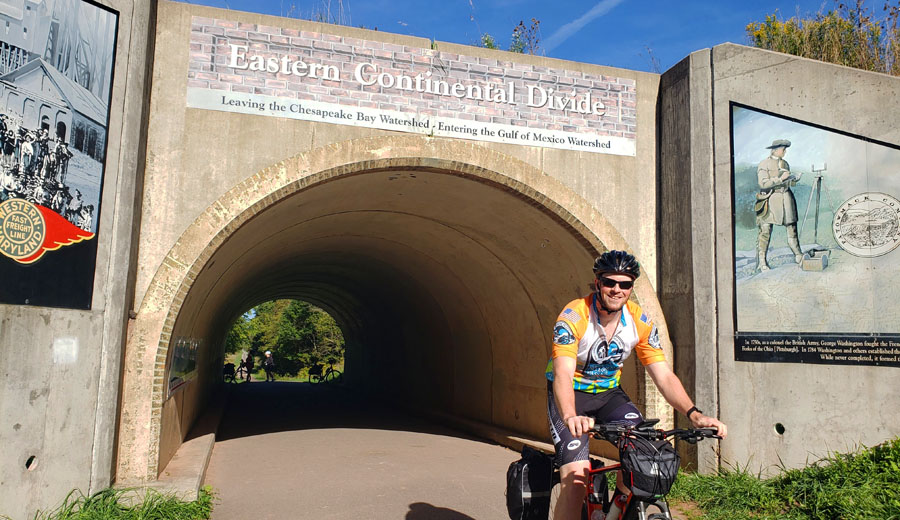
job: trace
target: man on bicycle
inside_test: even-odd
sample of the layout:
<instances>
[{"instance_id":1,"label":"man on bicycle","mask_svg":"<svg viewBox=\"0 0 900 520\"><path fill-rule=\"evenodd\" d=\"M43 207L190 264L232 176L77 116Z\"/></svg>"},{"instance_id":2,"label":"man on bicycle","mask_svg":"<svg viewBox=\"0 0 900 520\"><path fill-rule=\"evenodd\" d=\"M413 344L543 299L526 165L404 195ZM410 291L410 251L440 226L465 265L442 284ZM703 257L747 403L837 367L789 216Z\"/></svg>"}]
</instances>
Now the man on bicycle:
<instances>
[{"instance_id":1,"label":"man on bicycle","mask_svg":"<svg viewBox=\"0 0 900 520\"><path fill-rule=\"evenodd\" d=\"M594 268L594 293L568 303L560 314L554 327L552 356L546 370L548 382L548 416L560 472L561 486L554 520L579 519L590 464L587 432L595 421L640 424L643 416L619 385L622 367L626 358L634 351L665 399L677 410L687 416L695 427L714 427L723 438L727 435L726 425L714 418L705 416L693 403L680 381L668 365L660 344L656 327L636 303L629 301L634 281L640 274L639 264L630 253L612 250L595 259ZM617 493L627 494L629 489L617 478Z\"/></svg>"}]
</instances>

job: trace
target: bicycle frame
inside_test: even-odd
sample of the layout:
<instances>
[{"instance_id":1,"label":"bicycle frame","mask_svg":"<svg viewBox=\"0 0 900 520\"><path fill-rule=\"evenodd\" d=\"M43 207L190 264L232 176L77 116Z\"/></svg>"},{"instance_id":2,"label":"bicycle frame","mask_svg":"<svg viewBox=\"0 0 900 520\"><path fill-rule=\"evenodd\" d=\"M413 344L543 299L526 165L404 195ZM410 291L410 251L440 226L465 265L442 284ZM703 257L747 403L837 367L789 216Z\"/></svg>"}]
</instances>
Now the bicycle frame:
<instances>
[{"instance_id":1,"label":"bicycle frame","mask_svg":"<svg viewBox=\"0 0 900 520\"><path fill-rule=\"evenodd\" d=\"M621 462L607 466L603 465L595 468L592 464L588 472L588 479L585 491L583 512L588 520L596 520L601 517L607 520L672 520L671 513L664 496L653 498L639 497L630 492L625 495L626 499L624 506L616 517L606 517L612 504L605 474L623 469ZM594 437L606 440L619 447L618 441L626 437L635 436L659 440L680 439L693 444L704 438L719 438L711 428L689 429L657 430L651 427L659 421L653 418L636 427L610 424L594 426L591 431ZM601 483L602 489L597 489L598 497L594 494L595 476L605 475ZM659 512L648 512L649 507L655 507Z\"/></svg>"}]
</instances>

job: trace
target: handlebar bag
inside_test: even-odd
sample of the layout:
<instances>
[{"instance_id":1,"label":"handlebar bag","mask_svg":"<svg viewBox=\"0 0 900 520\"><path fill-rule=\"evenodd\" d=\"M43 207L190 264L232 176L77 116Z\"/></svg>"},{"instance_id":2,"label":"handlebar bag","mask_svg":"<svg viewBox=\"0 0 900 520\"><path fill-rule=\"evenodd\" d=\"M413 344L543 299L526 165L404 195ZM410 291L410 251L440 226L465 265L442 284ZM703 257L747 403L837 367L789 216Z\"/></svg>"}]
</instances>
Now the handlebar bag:
<instances>
[{"instance_id":1,"label":"handlebar bag","mask_svg":"<svg viewBox=\"0 0 900 520\"><path fill-rule=\"evenodd\" d=\"M647 498L656 498L664 496L668 493L676 478L681 459L670 442L663 440L655 441L638 437L630 437L623 440L619 448L624 480L635 496Z\"/></svg>"},{"instance_id":2,"label":"handlebar bag","mask_svg":"<svg viewBox=\"0 0 900 520\"><path fill-rule=\"evenodd\" d=\"M553 477L553 457L525 445L522 450L522 458L510 464L507 473L506 499L509 516L511 520L546 520L549 514L550 498Z\"/></svg>"}]
</instances>

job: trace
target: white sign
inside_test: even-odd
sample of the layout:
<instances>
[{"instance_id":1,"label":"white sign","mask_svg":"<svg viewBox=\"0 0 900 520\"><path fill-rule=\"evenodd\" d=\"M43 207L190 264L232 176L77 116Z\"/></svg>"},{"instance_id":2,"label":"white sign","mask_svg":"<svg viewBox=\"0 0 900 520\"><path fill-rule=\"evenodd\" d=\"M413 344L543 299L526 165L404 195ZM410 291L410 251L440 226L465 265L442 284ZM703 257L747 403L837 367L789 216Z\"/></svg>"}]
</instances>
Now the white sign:
<instances>
[{"instance_id":1,"label":"white sign","mask_svg":"<svg viewBox=\"0 0 900 520\"><path fill-rule=\"evenodd\" d=\"M624 155L634 155L635 148L633 140L617 137L600 136L555 130L531 129L527 127L420 115L361 107L349 108L341 105L252 94L239 94L211 91L206 89L188 88L187 107L238 113L271 116L302 120L359 126L398 131L417 133L425 135L557 148Z\"/></svg>"}]
</instances>

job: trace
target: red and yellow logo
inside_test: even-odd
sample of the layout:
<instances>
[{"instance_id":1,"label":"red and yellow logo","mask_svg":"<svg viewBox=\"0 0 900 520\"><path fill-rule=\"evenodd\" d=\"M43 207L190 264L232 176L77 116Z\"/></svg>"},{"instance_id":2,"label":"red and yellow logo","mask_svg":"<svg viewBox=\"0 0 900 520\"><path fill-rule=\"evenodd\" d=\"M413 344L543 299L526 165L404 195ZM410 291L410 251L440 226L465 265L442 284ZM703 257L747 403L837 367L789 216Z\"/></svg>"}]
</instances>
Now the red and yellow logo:
<instances>
[{"instance_id":1,"label":"red and yellow logo","mask_svg":"<svg viewBox=\"0 0 900 520\"><path fill-rule=\"evenodd\" d=\"M41 258L45 252L93 238L94 234L79 228L55 212L42 206L33 204L23 199L13 198L0 204L0 253L22 264L30 264Z\"/></svg>"}]
</instances>

